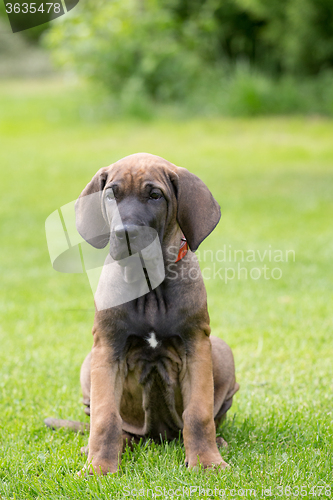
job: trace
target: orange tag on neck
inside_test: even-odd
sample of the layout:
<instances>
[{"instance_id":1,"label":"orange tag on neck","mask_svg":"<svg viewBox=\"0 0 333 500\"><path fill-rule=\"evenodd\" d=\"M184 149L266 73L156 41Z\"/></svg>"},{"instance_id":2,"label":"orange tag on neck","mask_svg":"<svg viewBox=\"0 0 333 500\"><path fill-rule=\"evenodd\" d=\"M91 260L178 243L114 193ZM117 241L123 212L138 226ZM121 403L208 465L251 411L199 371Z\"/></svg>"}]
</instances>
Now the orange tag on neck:
<instances>
[{"instance_id":1,"label":"orange tag on neck","mask_svg":"<svg viewBox=\"0 0 333 500\"><path fill-rule=\"evenodd\" d=\"M176 262L180 261L186 255L188 251L188 244L186 238L183 236L182 235L180 247Z\"/></svg>"}]
</instances>

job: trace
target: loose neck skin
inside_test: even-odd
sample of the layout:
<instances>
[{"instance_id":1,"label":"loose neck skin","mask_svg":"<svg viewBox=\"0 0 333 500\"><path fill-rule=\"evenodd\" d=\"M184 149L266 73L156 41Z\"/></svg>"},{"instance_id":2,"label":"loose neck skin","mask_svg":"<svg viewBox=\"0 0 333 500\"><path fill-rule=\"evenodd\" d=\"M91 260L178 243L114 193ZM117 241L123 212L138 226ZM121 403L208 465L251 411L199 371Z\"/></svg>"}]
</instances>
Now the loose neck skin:
<instances>
[{"instance_id":1,"label":"loose neck skin","mask_svg":"<svg viewBox=\"0 0 333 500\"><path fill-rule=\"evenodd\" d=\"M162 245L164 262L166 267L170 264L174 263L176 261L179 251L181 243L181 239L183 235L182 231L177 224L170 233L165 235L163 239Z\"/></svg>"}]
</instances>

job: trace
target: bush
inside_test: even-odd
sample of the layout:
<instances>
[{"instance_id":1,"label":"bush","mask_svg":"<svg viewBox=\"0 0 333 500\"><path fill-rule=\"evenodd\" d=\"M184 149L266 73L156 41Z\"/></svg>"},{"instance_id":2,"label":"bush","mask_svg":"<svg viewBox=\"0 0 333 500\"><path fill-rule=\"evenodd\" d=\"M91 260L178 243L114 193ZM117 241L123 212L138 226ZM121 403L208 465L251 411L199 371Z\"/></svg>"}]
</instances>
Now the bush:
<instances>
[{"instance_id":1,"label":"bush","mask_svg":"<svg viewBox=\"0 0 333 500\"><path fill-rule=\"evenodd\" d=\"M186 108L196 112L239 114L310 112L333 113L332 95L333 31L328 28L332 0L278 0L150 0L86 0L67 15L55 21L45 39L47 46L52 49L57 62L66 68L73 69L85 77L101 84L113 95L119 107L139 115L151 109L152 103L181 103Z\"/></svg>"},{"instance_id":2,"label":"bush","mask_svg":"<svg viewBox=\"0 0 333 500\"><path fill-rule=\"evenodd\" d=\"M327 71L315 78L299 78L289 75L284 75L278 78L270 77L244 63L239 63L231 71L220 73L218 78L216 73L201 83L193 94L188 95L184 104L188 111L199 113L234 116L244 116L300 114L318 114L333 116L333 72Z\"/></svg>"},{"instance_id":3,"label":"bush","mask_svg":"<svg viewBox=\"0 0 333 500\"><path fill-rule=\"evenodd\" d=\"M47 37L47 45L56 49L55 54L56 61L66 67L75 67L83 76L91 77L107 86L110 90L121 98L123 94L131 93L145 94L158 101L164 101L181 99L192 90L193 84L202 70L202 61L196 52L182 43L175 35L170 12L160 7L157 1L152 1L142 10L137 0L115 0L111 2L88 0L83 8L74 9L69 18L59 19Z\"/></svg>"}]
</instances>

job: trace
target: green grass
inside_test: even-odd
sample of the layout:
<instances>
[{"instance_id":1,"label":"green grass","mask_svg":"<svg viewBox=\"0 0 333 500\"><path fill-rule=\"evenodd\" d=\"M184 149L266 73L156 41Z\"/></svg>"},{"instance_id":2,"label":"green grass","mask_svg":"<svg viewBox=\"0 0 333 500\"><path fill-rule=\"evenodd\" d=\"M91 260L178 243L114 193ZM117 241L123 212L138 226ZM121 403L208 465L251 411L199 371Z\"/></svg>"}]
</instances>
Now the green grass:
<instances>
[{"instance_id":1,"label":"green grass","mask_svg":"<svg viewBox=\"0 0 333 500\"><path fill-rule=\"evenodd\" d=\"M78 499L125 498L129 489L196 487L225 489L227 498L242 498L241 494L232 495L231 489L255 489L259 498L263 498L262 489L272 487L273 498L288 498L288 491L277 497L278 486L305 487L309 498L314 498L309 488L332 484L333 352L332 328L333 292L333 200L333 121L321 119L282 118L238 119L157 119L147 122L112 117L99 119L85 91L57 82L0 83L1 189L0 224L1 228L0 427L0 496L7 499ZM288 262L244 262L241 267L280 267L282 279L206 280L212 333L227 340L234 352L240 388L221 433L230 444L222 453L232 468L219 474L188 471L184 466L184 450L181 443L143 444L123 456L121 473L101 478L80 479L75 475L85 462L78 452L89 438L61 430L54 432L44 426L43 419L50 416L88 421L82 410L79 382L79 366L92 345L93 300L86 276L55 273L50 265L44 230L45 219L55 209L75 199L97 170L124 156L139 151L146 151L160 155L196 173L206 182L221 205L222 219L218 227L199 249L203 268L209 278L214 263L203 260L203 250L226 248L234 250L295 250L296 259ZM222 494L193 491L182 498L221 498ZM238 262L215 262L216 268L237 268ZM329 490L316 489L317 498L328 498ZM143 498L132 493L128 498Z\"/></svg>"}]
</instances>

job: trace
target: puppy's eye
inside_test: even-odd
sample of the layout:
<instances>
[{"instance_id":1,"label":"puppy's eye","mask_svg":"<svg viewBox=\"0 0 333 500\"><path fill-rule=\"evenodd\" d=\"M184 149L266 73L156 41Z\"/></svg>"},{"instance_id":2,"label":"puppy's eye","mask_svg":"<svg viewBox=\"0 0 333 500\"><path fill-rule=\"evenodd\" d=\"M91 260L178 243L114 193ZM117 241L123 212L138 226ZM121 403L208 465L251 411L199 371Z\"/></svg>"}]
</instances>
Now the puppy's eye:
<instances>
[{"instance_id":1,"label":"puppy's eye","mask_svg":"<svg viewBox=\"0 0 333 500\"><path fill-rule=\"evenodd\" d=\"M105 193L105 197L106 201L110 202L111 201L115 199L115 197L114 192L112 188L108 188L110 189L107 189Z\"/></svg>"},{"instance_id":2,"label":"puppy's eye","mask_svg":"<svg viewBox=\"0 0 333 500\"><path fill-rule=\"evenodd\" d=\"M163 197L162 193L159 191L152 191L149 196L151 198L149 199L157 200Z\"/></svg>"}]
</instances>

